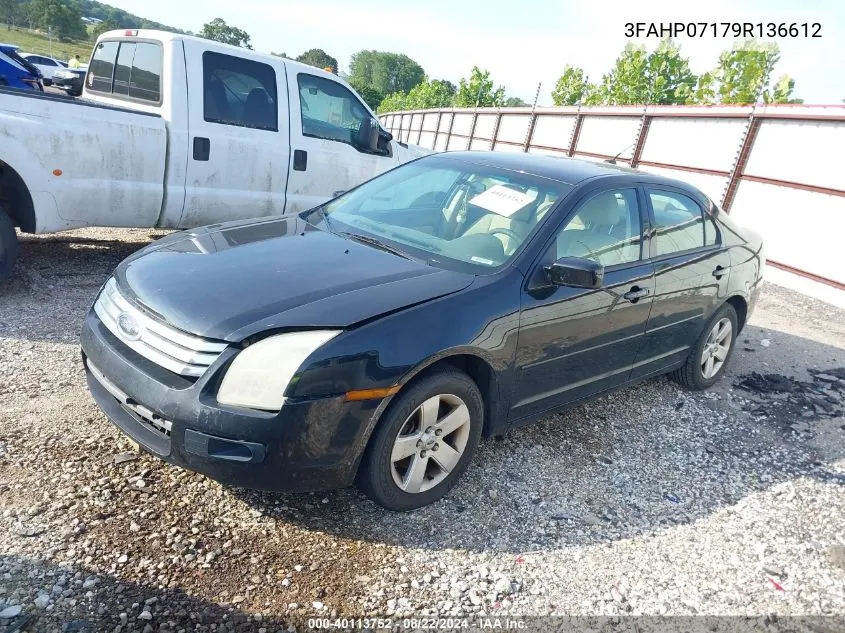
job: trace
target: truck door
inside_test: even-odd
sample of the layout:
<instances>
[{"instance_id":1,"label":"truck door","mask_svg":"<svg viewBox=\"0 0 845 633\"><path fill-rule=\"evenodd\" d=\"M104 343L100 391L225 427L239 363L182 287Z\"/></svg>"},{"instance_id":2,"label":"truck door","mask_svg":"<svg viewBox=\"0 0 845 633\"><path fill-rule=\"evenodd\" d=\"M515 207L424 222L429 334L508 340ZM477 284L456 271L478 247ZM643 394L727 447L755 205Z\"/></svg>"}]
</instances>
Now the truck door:
<instances>
[{"instance_id":1,"label":"truck door","mask_svg":"<svg viewBox=\"0 0 845 633\"><path fill-rule=\"evenodd\" d=\"M294 64L286 64L290 99L291 145L291 165L287 194L287 208L289 213L311 208L333 197L336 192L350 189L399 164L391 142L385 143L383 153L375 153L360 147L357 142L359 127L374 118L370 112L353 92L326 72L301 70Z\"/></svg>"},{"instance_id":2,"label":"truck door","mask_svg":"<svg viewBox=\"0 0 845 633\"><path fill-rule=\"evenodd\" d=\"M284 213L290 148L287 108L288 92L282 64L258 61L259 56L245 52L243 56L210 51L202 42L185 40L189 111L189 138L185 204L180 226L184 228L219 222Z\"/></svg>"}]
</instances>

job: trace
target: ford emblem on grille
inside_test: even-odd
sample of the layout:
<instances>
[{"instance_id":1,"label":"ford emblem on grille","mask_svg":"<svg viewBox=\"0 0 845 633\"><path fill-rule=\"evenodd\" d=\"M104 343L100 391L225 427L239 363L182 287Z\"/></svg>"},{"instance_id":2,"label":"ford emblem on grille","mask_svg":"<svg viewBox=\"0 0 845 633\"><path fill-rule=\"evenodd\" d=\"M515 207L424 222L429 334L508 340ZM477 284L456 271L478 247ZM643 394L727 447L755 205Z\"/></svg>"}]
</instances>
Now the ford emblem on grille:
<instances>
[{"instance_id":1,"label":"ford emblem on grille","mask_svg":"<svg viewBox=\"0 0 845 633\"><path fill-rule=\"evenodd\" d=\"M122 336L129 340L138 340L140 337L140 328L138 324L130 314L123 312L117 317L117 324Z\"/></svg>"}]
</instances>

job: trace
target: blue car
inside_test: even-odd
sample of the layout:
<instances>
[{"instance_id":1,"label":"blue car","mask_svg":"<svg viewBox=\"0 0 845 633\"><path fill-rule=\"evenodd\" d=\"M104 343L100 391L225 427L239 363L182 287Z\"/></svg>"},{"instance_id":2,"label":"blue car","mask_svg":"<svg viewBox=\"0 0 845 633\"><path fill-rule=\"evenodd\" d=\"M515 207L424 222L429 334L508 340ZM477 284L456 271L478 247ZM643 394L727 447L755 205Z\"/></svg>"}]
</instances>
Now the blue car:
<instances>
[{"instance_id":1,"label":"blue car","mask_svg":"<svg viewBox=\"0 0 845 633\"><path fill-rule=\"evenodd\" d=\"M31 89L43 91L41 74L36 67L24 59L17 53L18 47L14 45L0 43L0 87L9 87L23 89Z\"/></svg>"}]
</instances>

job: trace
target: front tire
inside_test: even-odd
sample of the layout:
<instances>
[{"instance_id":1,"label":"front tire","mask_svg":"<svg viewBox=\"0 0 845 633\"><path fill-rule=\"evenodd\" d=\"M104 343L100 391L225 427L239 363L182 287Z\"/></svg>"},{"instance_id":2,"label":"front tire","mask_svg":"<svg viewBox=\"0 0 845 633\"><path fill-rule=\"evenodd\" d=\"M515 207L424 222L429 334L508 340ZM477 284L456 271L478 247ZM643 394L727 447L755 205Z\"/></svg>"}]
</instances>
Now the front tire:
<instances>
[{"instance_id":1,"label":"front tire","mask_svg":"<svg viewBox=\"0 0 845 633\"><path fill-rule=\"evenodd\" d=\"M0 280L10 275L19 254L19 245L14 225L10 217L0 207Z\"/></svg>"},{"instance_id":2,"label":"front tire","mask_svg":"<svg viewBox=\"0 0 845 633\"><path fill-rule=\"evenodd\" d=\"M385 412L370 441L359 472L358 485L369 498L385 508L396 511L409 511L429 504L445 496L467 467L479 445L483 424L483 400L478 388L471 378L457 369L449 368L426 376L398 394Z\"/></svg>"},{"instance_id":3,"label":"front tire","mask_svg":"<svg viewBox=\"0 0 845 633\"><path fill-rule=\"evenodd\" d=\"M704 390L716 383L721 377L732 356L738 331L738 320L736 312L732 305L724 304L711 318L703 330L684 365L671 373L669 377L690 390Z\"/></svg>"}]
</instances>

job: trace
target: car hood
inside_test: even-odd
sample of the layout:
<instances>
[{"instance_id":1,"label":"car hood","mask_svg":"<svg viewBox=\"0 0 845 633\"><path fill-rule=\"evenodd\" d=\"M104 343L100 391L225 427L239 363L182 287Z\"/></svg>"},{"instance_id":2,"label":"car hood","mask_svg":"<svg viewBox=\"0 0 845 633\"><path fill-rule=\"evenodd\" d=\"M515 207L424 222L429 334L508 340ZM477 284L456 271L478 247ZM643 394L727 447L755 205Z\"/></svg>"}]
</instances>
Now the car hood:
<instances>
[{"instance_id":1,"label":"car hood","mask_svg":"<svg viewBox=\"0 0 845 633\"><path fill-rule=\"evenodd\" d=\"M268 220L230 223L171 234L123 261L114 274L123 296L173 326L201 336L235 342L259 332L279 328L345 327L461 290L473 282L473 275L438 269L317 229L297 216L283 216Z\"/></svg>"}]
</instances>

